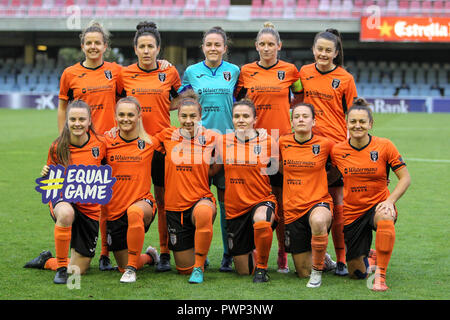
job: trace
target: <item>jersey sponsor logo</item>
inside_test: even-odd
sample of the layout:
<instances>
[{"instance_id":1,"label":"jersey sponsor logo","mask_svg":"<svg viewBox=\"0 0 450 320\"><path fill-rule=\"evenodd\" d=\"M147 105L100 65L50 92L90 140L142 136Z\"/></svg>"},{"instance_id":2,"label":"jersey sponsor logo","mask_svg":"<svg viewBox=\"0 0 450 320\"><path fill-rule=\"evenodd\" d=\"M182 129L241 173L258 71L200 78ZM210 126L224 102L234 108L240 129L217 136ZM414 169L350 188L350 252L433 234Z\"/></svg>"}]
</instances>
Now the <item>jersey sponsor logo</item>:
<instances>
[{"instance_id":1,"label":"jersey sponsor logo","mask_svg":"<svg viewBox=\"0 0 450 320\"><path fill-rule=\"evenodd\" d=\"M373 162L376 162L378 159L378 151L371 151L370 153L370 157Z\"/></svg>"},{"instance_id":2,"label":"jersey sponsor logo","mask_svg":"<svg viewBox=\"0 0 450 320\"><path fill-rule=\"evenodd\" d=\"M320 145L316 144L315 143L312 147L312 151L314 155L318 155L320 152Z\"/></svg>"},{"instance_id":3,"label":"jersey sponsor logo","mask_svg":"<svg viewBox=\"0 0 450 320\"><path fill-rule=\"evenodd\" d=\"M110 70L106 70L104 71L105 77L109 80L111 80L113 78L112 73Z\"/></svg>"},{"instance_id":4,"label":"jersey sponsor logo","mask_svg":"<svg viewBox=\"0 0 450 320\"><path fill-rule=\"evenodd\" d=\"M336 89L339 87L341 81L338 79L333 79L332 82L332 86L335 90Z\"/></svg>"},{"instance_id":5,"label":"jersey sponsor logo","mask_svg":"<svg viewBox=\"0 0 450 320\"><path fill-rule=\"evenodd\" d=\"M138 142L137 144L139 149L141 150L145 149L145 141L140 139L136 142Z\"/></svg>"},{"instance_id":6,"label":"jersey sponsor logo","mask_svg":"<svg viewBox=\"0 0 450 320\"><path fill-rule=\"evenodd\" d=\"M231 81L231 72L225 71L224 70L223 75L224 79L227 81Z\"/></svg>"},{"instance_id":7,"label":"jersey sponsor logo","mask_svg":"<svg viewBox=\"0 0 450 320\"><path fill-rule=\"evenodd\" d=\"M103 166L87 165L70 165L66 168L61 165L50 165L48 174L35 180L38 185L34 189L41 194L43 203L59 201L64 201L74 203L86 203L107 204L110 200L112 196L112 187L116 181L116 177L112 177L112 168L108 165Z\"/></svg>"},{"instance_id":8,"label":"jersey sponsor logo","mask_svg":"<svg viewBox=\"0 0 450 320\"><path fill-rule=\"evenodd\" d=\"M277 75L279 80L281 81L285 79L285 71L278 71Z\"/></svg>"},{"instance_id":9,"label":"jersey sponsor logo","mask_svg":"<svg viewBox=\"0 0 450 320\"><path fill-rule=\"evenodd\" d=\"M166 73L159 72L161 73L158 74L158 78L160 82L165 82L166 78Z\"/></svg>"},{"instance_id":10,"label":"jersey sponsor logo","mask_svg":"<svg viewBox=\"0 0 450 320\"><path fill-rule=\"evenodd\" d=\"M97 159L99 155L99 148L97 147L93 147L91 150L93 157Z\"/></svg>"}]
</instances>

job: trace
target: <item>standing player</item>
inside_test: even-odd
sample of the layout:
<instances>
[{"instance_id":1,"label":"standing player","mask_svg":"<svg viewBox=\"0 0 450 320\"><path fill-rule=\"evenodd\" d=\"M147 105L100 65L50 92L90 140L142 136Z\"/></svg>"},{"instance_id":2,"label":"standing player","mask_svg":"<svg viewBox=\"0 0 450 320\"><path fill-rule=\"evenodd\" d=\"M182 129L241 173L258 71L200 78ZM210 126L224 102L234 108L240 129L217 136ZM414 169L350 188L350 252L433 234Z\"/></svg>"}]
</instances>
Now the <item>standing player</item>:
<instances>
[{"instance_id":1,"label":"standing player","mask_svg":"<svg viewBox=\"0 0 450 320\"><path fill-rule=\"evenodd\" d=\"M293 134L281 137L279 141L280 153L280 169L283 173L283 205L285 217L286 239L286 251L292 254L298 277L310 277L307 287L315 288L321 286L321 279L328 242L328 233L332 220L332 199L328 191L326 167L333 144L329 139L312 134L312 129L315 123L315 114L313 105L300 103L293 106L292 112Z\"/></svg>"},{"instance_id":2,"label":"standing player","mask_svg":"<svg viewBox=\"0 0 450 320\"><path fill-rule=\"evenodd\" d=\"M136 281L136 271L146 264L153 264L160 261L155 248L148 247L145 254L140 254L144 243L145 234L153 221L156 210L155 200L150 192L151 186L151 163L156 144L153 139L147 135L142 124L140 103L133 97L126 97L118 101L116 108L116 119L119 130L114 138L106 137L107 150L106 155L107 162L112 168L113 175L117 180L113 187L113 195L110 201L104 208L107 218L107 230L109 241L109 250L113 251L120 271L124 273L119 281L128 283Z\"/></svg>"},{"instance_id":3,"label":"standing player","mask_svg":"<svg viewBox=\"0 0 450 320\"><path fill-rule=\"evenodd\" d=\"M318 33L315 37L312 51L316 62L303 66L300 70L300 76L303 89L304 102L312 104L316 110L316 124L313 128L313 134L324 136L336 143L343 141L347 138L347 130L345 116L348 108L357 94L355 83L352 75L343 68L343 50L342 41L339 32L334 29L327 29L326 31ZM345 264L345 249L343 231L343 189L342 178L333 177L330 172L329 177L329 191L333 199L334 207L332 230L332 234L336 255L337 263L335 274L343 276L348 274L347 268Z\"/></svg>"},{"instance_id":4,"label":"standing player","mask_svg":"<svg viewBox=\"0 0 450 320\"><path fill-rule=\"evenodd\" d=\"M231 112L234 98L233 97L234 89L239 77L239 67L222 59L228 49L228 39L224 30L220 27L213 27L203 34L202 49L206 60L190 66L186 70L183 76L182 85L179 90L179 93L187 89L191 89L198 94L200 103L202 107L202 124L205 128L215 130L224 135L227 130L232 130L233 126ZM222 171L213 177L212 182L217 188L218 199L220 210L220 218L222 234L222 241L224 250L220 271L225 272L231 271L232 258L228 251L224 199L225 179Z\"/></svg>"},{"instance_id":5,"label":"standing player","mask_svg":"<svg viewBox=\"0 0 450 320\"><path fill-rule=\"evenodd\" d=\"M267 272L269 255L272 243L273 229L275 222L276 199L271 190L270 177L278 173L278 147L276 143L269 135L261 136L254 127L256 120L256 109L251 100L241 100L233 105L232 112L235 131L222 136L223 140L219 149L218 165L214 165L214 171L223 166L225 173L225 200L229 249L234 259L236 271L240 274L254 274L253 282L266 282L270 280ZM254 269L254 263L256 259L256 269Z\"/></svg>"},{"instance_id":6,"label":"standing player","mask_svg":"<svg viewBox=\"0 0 450 320\"><path fill-rule=\"evenodd\" d=\"M191 274L189 283L203 283L204 266L211 243L213 234L213 223L216 213L216 203L209 186L209 172L213 152L219 135L213 131L199 126L201 118L201 108L196 95L192 90L188 90L183 93L173 102L178 111L179 128L172 127L164 129L154 137L159 141L160 149L165 152L165 195L166 215L170 241L168 246L173 252L177 269L180 274Z\"/></svg>"},{"instance_id":7,"label":"standing player","mask_svg":"<svg viewBox=\"0 0 450 320\"><path fill-rule=\"evenodd\" d=\"M181 84L179 75L175 67L171 66L169 68L162 70L157 59L159 53L161 48L161 39L160 34L153 22L142 22L137 25L137 31L134 38L134 50L139 62L123 68L118 80L118 92L123 95L135 97L139 102L142 108L142 118L145 131L152 136L160 132L165 128L170 127L170 98L178 96L177 91ZM171 270L170 263L170 252L168 248L168 241L167 228L165 216L164 193L164 157L160 152L155 151L152 162L152 177L158 211L158 228L160 240L160 260L155 270L162 272Z\"/></svg>"},{"instance_id":8,"label":"standing player","mask_svg":"<svg viewBox=\"0 0 450 320\"><path fill-rule=\"evenodd\" d=\"M346 256L350 277L364 279L367 275L367 267L366 258L369 253L372 240L372 230L376 231L375 247L377 260L376 265L375 279L372 290L377 291L384 291L388 289L385 279L387 267L391 257L395 240L395 229L394 225L397 218L397 210L395 205L410 185L410 176L405 164L396 148L390 140L369 135L369 131L373 125L373 119L371 110L364 99L358 99L348 111L347 118L347 123L350 139L335 145L331 153L333 162L343 175L344 183L344 228L345 242L347 249ZM388 178L391 168L399 179L391 194L388 188Z\"/></svg>"},{"instance_id":9,"label":"standing player","mask_svg":"<svg viewBox=\"0 0 450 320\"><path fill-rule=\"evenodd\" d=\"M101 204L81 203L70 203L61 199L53 203L49 203L51 216L55 222L54 233L56 258L52 258L50 251L44 251L36 258L27 263L24 267L57 270L54 279L55 284L67 284L69 266L78 266L81 275L85 273L89 268L91 260L95 253L99 228L99 219L101 208ZM49 165L62 165L66 167L70 165L101 165L106 151L104 141L99 139L92 128L91 111L90 106L81 100L75 100L67 106L67 119L60 135L52 144L49 151L47 163L40 174L45 177L49 171ZM69 261L69 247L72 255Z\"/></svg>"},{"instance_id":10,"label":"standing player","mask_svg":"<svg viewBox=\"0 0 450 320\"><path fill-rule=\"evenodd\" d=\"M282 47L282 43L278 32L271 23L265 23L263 28L258 32L255 45L259 55L259 61L247 64L242 67L236 90L237 101L246 96L252 100L256 107L257 120L255 127L267 129L269 134L276 140L281 136L291 132L290 115L290 101L291 93L296 93L301 91L302 89L298 71L295 65L288 63L278 59L278 53ZM282 211L282 176L278 174L278 182L275 183L273 190L277 198L278 206L277 214L279 218L279 223L277 229L278 244L279 248L278 257L278 272L289 272L287 260L287 255L284 249L284 221Z\"/></svg>"},{"instance_id":11,"label":"standing player","mask_svg":"<svg viewBox=\"0 0 450 320\"><path fill-rule=\"evenodd\" d=\"M116 85L117 77L120 72L121 66L117 64L104 61L103 56L109 45L109 34L98 22L93 22L80 34L81 48L85 56L83 61L65 69L60 80L60 86L58 110L58 129L61 134L66 120L66 111L68 103L73 100L80 99L87 103L91 108L93 126L98 133L101 134L115 126L114 114L114 110L116 99ZM101 254L99 266L100 270L113 270L111 265L107 248L106 237L106 220L101 216L100 223L100 227L102 243Z\"/></svg>"}]
</instances>

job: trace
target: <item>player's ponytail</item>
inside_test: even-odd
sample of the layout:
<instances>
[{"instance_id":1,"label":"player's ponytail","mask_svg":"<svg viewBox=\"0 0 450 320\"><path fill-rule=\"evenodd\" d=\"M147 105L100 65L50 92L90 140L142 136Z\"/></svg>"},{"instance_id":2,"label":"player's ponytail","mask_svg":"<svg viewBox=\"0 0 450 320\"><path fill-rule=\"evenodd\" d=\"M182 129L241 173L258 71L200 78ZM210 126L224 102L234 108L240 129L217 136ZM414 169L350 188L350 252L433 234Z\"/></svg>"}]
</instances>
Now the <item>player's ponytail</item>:
<instances>
[{"instance_id":1,"label":"player's ponytail","mask_svg":"<svg viewBox=\"0 0 450 320\"><path fill-rule=\"evenodd\" d=\"M70 131L68 125L68 118L67 116L70 110L74 108L84 109L87 111L89 119L92 120L90 106L82 100L74 100L68 104L66 112L66 120L64 126L60 135L52 144L50 152L52 160L55 163L60 164L66 167L70 164L71 160L70 145ZM91 123L89 126L88 131L94 135L96 134L91 120Z\"/></svg>"},{"instance_id":2,"label":"player's ponytail","mask_svg":"<svg viewBox=\"0 0 450 320\"><path fill-rule=\"evenodd\" d=\"M154 37L156 42L157 47L160 47L161 43L161 37L156 24L153 22L143 21L145 22L140 22L136 27L137 30L135 34L134 41L134 45L136 48L138 41L139 37L147 35L150 35Z\"/></svg>"},{"instance_id":3,"label":"player's ponytail","mask_svg":"<svg viewBox=\"0 0 450 320\"><path fill-rule=\"evenodd\" d=\"M373 120L373 116L371 106L372 105L368 102L362 97L355 97L352 105L347 112L347 116L351 111L356 110L362 110L367 112L369 119L369 120L372 124Z\"/></svg>"},{"instance_id":4,"label":"player's ponytail","mask_svg":"<svg viewBox=\"0 0 450 320\"><path fill-rule=\"evenodd\" d=\"M323 39L328 40L333 42L335 46L335 50L338 52L337 56L333 59L333 63L337 66L343 66L344 64L344 57L342 41L342 37L339 31L335 29L329 28L322 32L320 32L315 36L313 45L315 45L318 39Z\"/></svg>"}]
</instances>

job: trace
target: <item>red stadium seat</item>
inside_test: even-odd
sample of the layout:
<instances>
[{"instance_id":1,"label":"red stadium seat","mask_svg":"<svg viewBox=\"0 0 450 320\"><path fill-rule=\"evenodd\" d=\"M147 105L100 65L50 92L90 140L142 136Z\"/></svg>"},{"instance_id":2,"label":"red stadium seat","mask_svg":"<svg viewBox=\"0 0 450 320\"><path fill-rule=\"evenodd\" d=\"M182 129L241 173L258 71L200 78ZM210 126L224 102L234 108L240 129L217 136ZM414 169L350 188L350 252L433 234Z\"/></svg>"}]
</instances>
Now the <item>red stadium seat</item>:
<instances>
[{"instance_id":1,"label":"red stadium seat","mask_svg":"<svg viewBox=\"0 0 450 320\"><path fill-rule=\"evenodd\" d=\"M317 9L317 13L316 16L322 17L329 16L331 7L331 0L319 0L319 5Z\"/></svg>"},{"instance_id":2,"label":"red stadium seat","mask_svg":"<svg viewBox=\"0 0 450 320\"><path fill-rule=\"evenodd\" d=\"M273 3L273 7L271 16L277 18L281 18L283 15L284 4L284 0L274 0Z\"/></svg>"},{"instance_id":3,"label":"red stadium seat","mask_svg":"<svg viewBox=\"0 0 450 320\"><path fill-rule=\"evenodd\" d=\"M284 7L284 11L283 16L285 18L293 18L295 15L296 0L286 0Z\"/></svg>"},{"instance_id":4,"label":"red stadium seat","mask_svg":"<svg viewBox=\"0 0 450 320\"><path fill-rule=\"evenodd\" d=\"M415 15L421 15L421 5L419 1L417 0L412 0L410 3L409 9L409 13Z\"/></svg>"},{"instance_id":5,"label":"red stadium seat","mask_svg":"<svg viewBox=\"0 0 450 320\"><path fill-rule=\"evenodd\" d=\"M317 14L319 5L319 0L309 0L307 8L307 16L310 17L316 17L318 13Z\"/></svg>"},{"instance_id":6,"label":"red stadium seat","mask_svg":"<svg viewBox=\"0 0 450 320\"><path fill-rule=\"evenodd\" d=\"M389 16L393 16L397 14L398 7L398 3L397 0L389 0L386 7L385 12L385 14Z\"/></svg>"},{"instance_id":7,"label":"red stadium seat","mask_svg":"<svg viewBox=\"0 0 450 320\"><path fill-rule=\"evenodd\" d=\"M199 17L203 17L205 15L206 7L206 1L204 0L198 0L197 3L195 11L195 16Z\"/></svg>"},{"instance_id":8,"label":"red stadium seat","mask_svg":"<svg viewBox=\"0 0 450 320\"><path fill-rule=\"evenodd\" d=\"M409 9L409 0L399 0L398 6L397 15L404 15L408 13Z\"/></svg>"},{"instance_id":9,"label":"red stadium seat","mask_svg":"<svg viewBox=\"0 0 450 320\"><path fill-rule=\"evenodd\" d=\"M210 0L208 5L206 8L205 12L205 16L209 18L215 17L218 12L219 7L219 3L218 0Z\"/></svg>"},{"instance_id":10,"label":"red stadium seat","mask_svg":"<svg viewBox=\"0 0 450 320\"><path fill-rule=\"evenodd\" d=\"M250 14L251 18L255 18L259 17L261 12L262 6L262 0L252 0L251 7L251 12Z\"/></svg>"},{"instance_id":11,"label":"red stadium seat","mask_svg":"<svg viewBox=\"0 0 450 320\"><path fill-rule=\"evenodd\" d=\"M195 0L187 0L185 7L183 11L183 16L186 17L191 17L195 16L195 9L196 5Z\"/></svg>"},{"instance_id":12,"label":"red stadium seat","mask_svg":"<svg viewBox=\"0 0 450 320\"><path fill-rule=\"evenodd\" d=\"M270 18L272 13L273 5L272 0L264 0L262 10L261 8L261 12L260 17L265 18Z\"/></svg>"},{"instance_id":13,"label":"red stadium seat","mask_svg":"<svg viewBox=\"0 0 450 320\"><path fill-rule=\"evenodd\" d=\"M330 5L330 12L329 16L334 18L338 18L340 16L341 10L341 4L342 6L341 0L331 0Z\"/></svg>"},{"instance_id":14,"label":"red stadium seat","mask_svg":"<svg viewBox=\"0 0 450 320\"><path fill-rule=\"evenodd\" d=\"M352 10L352 17L360 17L362 14L363 9L364 5L364 0L354 0L354 2Z\"/></svg>"},{"instance_id":15,"label":"red stadium seat","mask_svg":"<svg viewBox=\"0 0 450 320\"><path fill-rule=\"evenodd\" d=\"M353 3L353 1L351 0L343 0L342 2L340 18L348 18L352 17Z\"/></svg>"},{"instance_id":16,"label":"red stadium seat","mask_svg":"<svg viewBox=\"0 0 450 320\"><path fill-rule=\"evenodd\" d=\"M296 10L295 15L297 17L305 17L307 14L307 8L308 4L307 0L297 0Z\"/></svg>"},{"instance_id":17,"label":"red stadium seat","mask_svg":"<svg viewBox=\"0 0 450 320\"><path fill-rule=\"evenodd\" d=\"M432 15L432 2L426 0L421 2L421 9L422 13L426 16L428 16Z\"/></svg>"}]
</instances>

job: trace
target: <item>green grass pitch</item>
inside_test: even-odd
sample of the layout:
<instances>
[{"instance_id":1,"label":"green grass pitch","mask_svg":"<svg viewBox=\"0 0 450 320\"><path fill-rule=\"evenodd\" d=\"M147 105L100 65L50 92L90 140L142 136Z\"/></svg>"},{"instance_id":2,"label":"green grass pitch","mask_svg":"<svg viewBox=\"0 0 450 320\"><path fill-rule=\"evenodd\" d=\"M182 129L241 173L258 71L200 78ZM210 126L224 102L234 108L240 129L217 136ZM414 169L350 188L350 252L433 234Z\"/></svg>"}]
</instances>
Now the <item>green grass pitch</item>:
<instances>
[{"instance_id":1,"label":"green grass pitch","mask_svg":"<svg viewBox=\"0 0 450 320\"><path fill-rule=\"evenodd\" d=\"M307 279L298 279L294 273L292 260L289 256L290 274L280 274L276 272L277 243L275 233L269 264L270 283L264 284L252 284L252 277L219 272L222 250L219 219L215 220L213 240L209 254L210 266L205 273L205 282L200 285L189 285L187 276L177 275L172 259L172 271L160 274L148 266L138 272L138 281L133 284L121 284L119 272L100 272L98 268L99 248L88 273L80 278L79 289L51 283L55 272L22 268L25 262L36 256L44 249L50 249L54 255L53 224L46 205L41 204L40 195L34 190L35 182L45 161L50 144L56 136L56 110L9 110L1 109L0 114L1 129L0 148L1 173L0 178L0 300L170 300L316 300L321 299L370 300L375 299L398 300L438 300L450 298L450 250L448 233L450 229L449 217L450 199L449 189L450 173L450 114L376 114L372 134L390 138L396 145L407 164L412 177L412 183L408 191L398 203L399 217L396 226L396 240L387 275L388 292L376 293L369 290L365 280L357 281L328 274L324 274L322 286L317 289L306 289ZM144 248L151 244L158 248L157 222L155 221L146 235ZM331 236L328 251L335 258ZM391 188L396 182L395 174L391 173Z\"/></svg>"}]
</instances>

